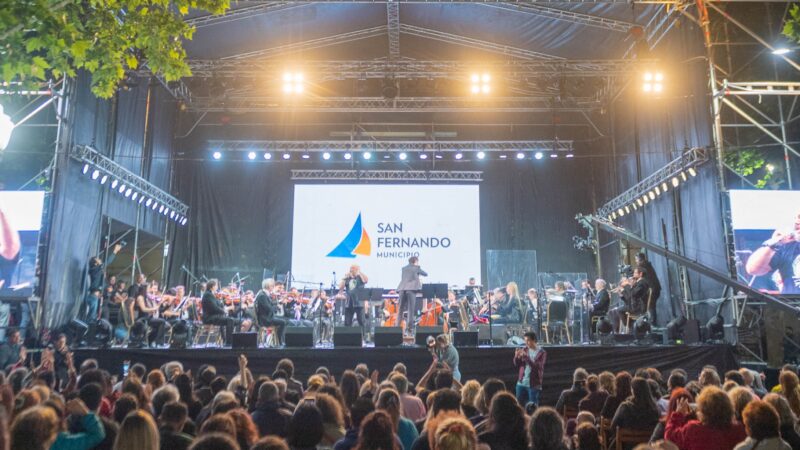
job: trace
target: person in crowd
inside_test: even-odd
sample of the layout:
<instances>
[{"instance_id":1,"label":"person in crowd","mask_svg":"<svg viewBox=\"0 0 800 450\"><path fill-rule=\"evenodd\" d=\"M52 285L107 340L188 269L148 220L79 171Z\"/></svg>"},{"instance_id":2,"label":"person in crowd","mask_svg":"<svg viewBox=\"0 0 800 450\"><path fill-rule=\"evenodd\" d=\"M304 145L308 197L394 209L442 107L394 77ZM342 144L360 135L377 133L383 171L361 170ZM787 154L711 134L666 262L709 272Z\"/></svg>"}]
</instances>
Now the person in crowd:
<instances>
[{"instance_id":1,"label":"person in crowd","mask_svg":"<svg viewBox=\"0 0 800 450\"><path fill-rule=\"evenodd\" d=\"M603 448L601 444L599 434L597 429L593 424L583 423L578 425L575 431L575 435L573 437L573 448L576 450L600 450Z\"/></svg>"},{"instance_id":2,"label":"person in crowd","mask_svg":"<svg viewBox=\"0 0 800 450\"><path fill-rule=\"evenodd\" d=\"M526 418L525 413L513 395L507 392L503 392L496 395L491 402L489 419L487 430L478 436L479 441L488 444L492 450L510 450L528 448L528 440L526 432Z\"/></svg>"},{"instance_id":3,"label":"person in crowd","mask_svg":"<svg viewBox=\"0 0 800 450\"><path fill-rule=\"evenodd\" d=\"M544 367L546 360L546 351L538 346L538 339L536 333L532 331L528 331L524 335L526 347L515 350L514 364L518 370L518 374L516 388L516 397L520 405L527 405L528 403L539 404L539 398L542 386Z\"/></svg>"},{"instance_id":4,"label":"person in crowd","mask_svg":"<svg viewBox=\"0 0 800 450\"><path fill-rule=\"evenodd\" d=\"M105 417L99 413L103 398L103 388L97 383L92 382L86 384L81 387L78 393L78 397L86 406L90 413L94 414L100 421L104 432L104 437L102 441L93 447L96 450L110 450L113 448L119 427L117 423ZM70 433L78 433L88 431L84 429L81 423L76 416L72 422L68 423Z\"/></svg>"},{"instance_id":5,"label":"person in crowd","mask_svg":"<svg viewBox=\"0 0 800 450\"><path fill-rule=\"evenodd\" d=\"M315 403L322 415L324 431L321 442L322 446L331 447L337 442L345 436L344 417L341 405L333 396L318 392L315 396Z\"/></svg>"},{"instance_id":6,"label":"person in crowd","mask_svg":"<svg viewBox=\"0 0 800 450\"><path fill-rule=\"evenodd\" d=\"M787 400L779 394L769 393L764 396L763 400L771 405L775 409L779 416L780 420L780 430L781 438L794 449L800 449L800 436L795 427L797 422L797 418L791 410Z\"/></svg>"},{"instance_id":7,"label":"person in crowd","mask_svg":"<svg viewBox=\"0 0 800 450\"><path fill-rule=\"evenodd\" d=\"M355 449L358 450L399 450L402 448L397 437L393 432L394 426L391 417L384 411L377 410L368 414L362 421L359 437Z\"/></svg>"},{"instance_id":8,"label":"person in crowd","mask_svg":"<svg viewBox=\"0 0 800 450\"><path fill-rule=\"evenodd\" d=\"M183 431L188 419L188 409L184 403L173 401L164 405L158 418L160 426L159 430L160 450L187 450L191 444L193 437Z\"/></svg>"},{"instance_id":9,"label":"person in crowd","mask_svg":"<svg viewBox=\"0 0 800 450\"><path fill-rule=\"evenodd\" d=\"M573 383L571 388L563 391L560 395L555 407L557 411L563 413L565 409L578 410L578 403L588 394L585 385L588 374L586 370L580 367L573 372Z\"/></svg>"},{"instance_id":10,"label":"person in crowd","mask_svg":"<svg viewBox=\"0 0 800 450\"><path fill-rule=\"evenodd\" d=\"M283 371L286 376L287 391L292 393L299 398L304 392L303 383L294 378L294 365L291 359L285 358L277 362L276 369L277 370ZM365 378L369 377L368 373Z\"/></svg>"},{"instance_id":11,"label":"person in crowd","mask_svg":"<svg viewBox=\"0 0 800 450\"><path fill-rule=\"evenodd\" d=\"M345 434L345 436L334 445L334 450L352 450L357 444L363 420L371 413L375 410L374 404L371 400L362 397L356 400L349 409L350 417L350 427Z\"/></svg>"},{"instance_id":12,"label":"person in crowd","mask_svg":"<svg viewBox=\"0 0 800 450\"><path fill-rule=\"evenodd\" d=\"M665 438L674 443L682 450L730 450L746 438L746 433L742 425L734 421L734 412L732 403L724 391L714 386L706 386L697 398L697 420L689 420L692 410L687 399L679 399L676 411L671 415L666 427Z\"/></svg>"},{"instance_id":13,"label":"person in crowd","mask_svg":"<svg viewBox=\"0 0 800 450\"><path fill-rule=\"evenodd\" d=\"M465 417L469 418L478 415L479 411L475 406L476 400L479 394L481 387L477 380L469 380L461 387L461 394L462 400L461 405L461 409Z\"/></svg>"},{"instance_id":14,"label":"person in crowd","mask_svg":"<svg viewBox=\"0 0 800 450\"><path fill-rule=\"evenodd\" d=\"M432 398L428 418L425 423L425 427L413 444L412 450L430 450L432 441L435 437L435 432L438 424L451 417L463 417L460 408L461 399L459 393L451 389L440 389L431 394Z\"/></svg>"},{"instance_id":15,"label":"person in crowd","mask_svg":"<svg viewBox=\"0 0 800 450\"><path fill-rule=\"evenodd\" d=\"M324 433L324 426L322 414L320 410L314 403L314 398L306 398L297 406L289 423L287 429L287 442L291 450L315 450L322 440Z\"/></svg>"},{"instance_id":16,"label":"person in crowd","mask_svg":"<svg viewBox=\"0 0 800 450\"><path fill-rule=\"evenodd\" d=\"M635 377L631 384L633 395L627 400L621 403L611 422L611 429L615 431L618 427L628 429L652 431L658 422L660 417L657 405L653 397L647 380L639 377Z\"/></svg>"},{"instance_id":17,"label":"person in crowd","mask_svg":"<svg viewBox=\"0 0 800 450\"><path fill-rule=\"evenodd\" d=\"M626 400L632 395L631 385L632 377L628 372L622 372L616 373L615 380L614 395L608 397L601 411L601 417L611 420L614 416L620 404Z\"/></svg>"},{"instance_id":18,"label":"person in crowd","mask_svg":"<svg viewBox=\"0 0 800 450\"><path fill-rule=\"evenodd\" d=\"M285 438L292 413L290 410L286 409L280 400L279 391L277 385L273 382L268 381L261 384L258 395L258 402L255 409L252 414L252 418L262 436L275 435Z\"/></svg>"},{"instance_id":19,"label":"person in crowd","mask_svg":"<svg viewBox=\"0 0 800 450\"><path fill-rule=\"evenodd\" d=\"M345 405L349 410L358 398L361 386L357 374L352 370L345 370L342 375L339 381L339 387L345 400ZM393 381L397 387L397 382L393 380Z\"/></svg>"},{"instance_id":20,"label":"person in crowd","mask_svg":"<svg viewBox=\"0 0 800 450\"><path fill-rule=\"evenodd\" d=\"M783 370L779 376L779 384L781 388L781 393L787 400L793 412L796 416L800 416L800 380L794 371Z\"/></svg>"},{"instance_id":21,"label":"person in crowd","mask_svg":"<svg viewBox=\"0 0 800 450\"><path fill-rule=\"evenodd\" d=\"M138 410L129 414L122 422L114 446L114 450L159 450L160 446L160 439L158 430L156 424L151 415L142 410Z\"/></svg>"},{"instance_id":22,"label":"person in crowd","mask_svg":"<svg viewBox=\"0 0 800 450\"><path fill-rule=\"evenodd\" d=\"M650 442L654 442L663 440L667 423L672 414L676 411L678 403L681 399L687 399L690 404L694 402L694 397L685 388L677 388L671 391L665 415L661 418L655 428L651 437ZM697 418L692 414L691 419Z\"/></svg>"},{"instance_id":23,"label":"person in crowd","mask_svg":"<svg viewBox=\"0 0 800 450\"><path fill-rule=\"evenodd\" d=\"M568 450L564 440L565 431L564 428L564 423L561 416L555 409L548 407L541 407L536 409L530 420L528 429L531 446L530 450Z\"/></svg>"},{"instance_id":24,"label":"person in crowd","mask_svg":"<svg viewBox=\"0 0 800 450\"><path fill-rule=\"evenodd\" d=\"M755 399L755 397L750 389L741 386L737 386L728 391L728 395L733 403L735 416L735 420L742 423L743 411L747 405Z\"/></svg>"},{"instance_id":25,"label":"person in crowd","mask_svg":"<svg viewBox=\"0 0 800 450\"><path fill-rule=\"evenodd\" d=\"M720 387L722 386L722 383L718 373L715 368L710 367L706 367L702 369L702 370L698 378L698 381L701 387L711 386Z\"/></svg>"},{"instance_id":26,"label":"person in crowd","mask_svg":"<svg viewBox=\"0 0 800 450\"><path fill-rule=\"evenodd\" d=\"M486 421L492 399L497 393L505 391L505 384L500 380L496 378L489 378L482 384L481 389L475 402L475 406L479 410L479 414L473 417L469 418L478 431L479 426Z\"/></svg>"},{"instance_id":27,"label":"person in crowd","mask_svg":"<svg viewBox=\"0 0 800 450\"><path fill-rule=\"evenodd\" d=\"M266 436L257 441L249 450L289 450L289 448L285 441L275 436Z\"/></svg>"},{"instance_id":28,"label":"person in crowd","mask_svg":"<svg viewBox=\"0 0 800 450\"><path fill-rule=\"evenodd\" d=\"M781 439L780 430L780 419L778 413L769 403L760 400L756 400L749 403L742 414L747 435L746 439L735 447L735 450L791 450L791 448L786 442Z\"/></svg>"},{"instance_id":29,"label":"person in crowd","mask_svg":"<svg viewBox=\"0 0 800 450\"><path fill-rule=\"evenodd\" d=\"M27 357L27 351L20 341L20 333L18 329L13 328L9 328L7 332L6 341L0 344L0 370L6 370L10 372L9 368L12 370L17 367L23 366Z\"/></svg>"},{"instance_id":30,"label":"person in crowd","mask_svg":"<svg viewBox=\"0 0 800 450\"><path fill-rule=\"evenodd\" d=\"M586 385L588 393L578 404L579 411L589 411L595 416L599 416L606 401L609 396L608 392L600 388L599 377L592 374L587 379Z\"/></svg>"},{"instance_id":31,"label":"person in crowd","mask_svg":"<svg viewBox=\"0 0 800 450\"><path fill-rule=\"evenodd\" d=\"M434 439L433 450L491 450L487 445L478 443L475 431L471 423L467 419L456 417L445 419L437 428Z\"/></svg>"},{"instance_id":32,"label":"person in crowd","mask_svg":"<svg viewBox=\"0 0 800 450\"><path fill-rule=\"evenodd\" d=\"M229 435L224 433L209 433L197 438L190 448L190 450L241 450L236 440Z\"/></svg>"},{"instance_id":33,"label":"person in crowd","mask_svg":"<svg viewBox=\"0 0 800 450\"><path fill-rule=\"evenodd\" d=\"M390 417L394 426L394 430L401 442L403 449L410 450L413 445L415 440L420 436L414 424L415 423L407 418L401 416L402 409L400 396L396 390L389 388L381 390L376 403L376 409L386 412Z\"/></svg>"}]
</instances>

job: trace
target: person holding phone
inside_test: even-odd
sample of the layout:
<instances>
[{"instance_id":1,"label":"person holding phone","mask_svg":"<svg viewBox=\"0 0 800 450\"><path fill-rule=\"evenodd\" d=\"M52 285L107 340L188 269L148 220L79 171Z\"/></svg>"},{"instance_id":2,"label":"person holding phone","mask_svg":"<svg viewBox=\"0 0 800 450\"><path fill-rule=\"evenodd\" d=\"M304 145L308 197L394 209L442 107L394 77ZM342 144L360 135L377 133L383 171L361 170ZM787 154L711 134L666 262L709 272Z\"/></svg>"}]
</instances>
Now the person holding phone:
<instances>
[{"instance_id":1,"label":"person holding phone","mask_svg":"<svg viewBox=\"0 0 800 450\"><path fill-rule=\"evenodd\" d=\"M536 333L532 331L528 331L524 335L526 347L518 348L515 352L514 361L514 365L518 370L518 381L516 385L516 396L519 404L524 406L531 402L538 406L542 385L544 367L546 359L546 351L542 348L538 346L538 339Z\"/></svg>"}]
</instances>

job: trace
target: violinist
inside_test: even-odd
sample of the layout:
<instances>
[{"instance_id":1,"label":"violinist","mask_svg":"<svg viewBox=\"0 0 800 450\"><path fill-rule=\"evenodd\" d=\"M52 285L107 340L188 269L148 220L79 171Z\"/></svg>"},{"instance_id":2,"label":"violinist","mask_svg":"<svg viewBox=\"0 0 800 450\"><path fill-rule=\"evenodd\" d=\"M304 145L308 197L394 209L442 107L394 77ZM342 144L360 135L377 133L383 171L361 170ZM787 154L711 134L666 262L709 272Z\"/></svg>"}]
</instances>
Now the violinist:
<instances>
[{"instance_id":1,"label":"violinist","mask_svg":"<svg viewBox=\"0 0 800 450\"><path fill-rule=\"evenodd\" d=\"M237 323L236 319L228 316L227 313L234 308L231 306L226 307L216 295L219 288L219 282L215 279L210 279L206 284L207 288L201 300L203 316L202 320L203 324L225 326L225 337L224 335L225 344L228 345L232 337L234 327Z\"/></svg>"},{"instance_id":2,"label":"violinist","mask_svg":"<svg viewBox=\"0 0 800 450\"><path fill-rule=\"evenodd\" d=\"M255 323L256 320L254 303L255 295L252 290L246 290L242 295L241 302L239 306L242 318L247 320L243 323L243 327L247 324L247 329L243 331L250 331L250 326Z\"/></svg>"},{"instance_id":3,"label":"violinist","mask_svg":"<svg viewBox=\"0 0 800 450\"><path fill-rule=\"evenodd\" d=\"M318 334L320 341L324 340L330 334L331 328L331 322L333 303L329 301L326 290L315 290L311 290L311 302L308 306L305 316L305 319L313 321L318 327Z\"/></svg>"},{"instance_id":4,"label":"violinist","mask_svg":"<svg viewBox=\"0 0 800 450\"><path fill-rule=\"evenodd\" d=\"M364 287L368 281L368 277L361 271L359 265L352 265L344 279L340 283L339 288L345 290L346 295L345 310L345 326L352 326L354 313L359 325L363 328L365 324L364 305L367 299L367 293Z\"/></svg>"},{"instance_id":5,"label":"violinist","mask_svg":"<svg viewBox=\"0 0 800 450\"><path fill-rule=\"evenodd\" d=\"M525 301L527 307L526 324L533 325L537 321L539 314L539 301L538 292L535 288L530 288L527 292Z\"/></svg>"},{"instance_id":6,"label":"violinist","mask_svg":"<svg viewBox=\"0 0 800 450\"><path fill-rule=\"evenodd\" d=\"M150 331L148 334L148 343L150 347L156 347L159 343L163 342L166 324L164 320L158 317L160 296L158 296L158 283L154 281L144 287L144 296L142 293L142 285L139 286L135 300L135 312L137 316L137 321L144 320L148 324ZM144 275L141 275L139 279L144 280Z\"/></svg>"},{"instance_id":7,"label":"violinist","mask_svg":"<svg viewBox=\"0 0 800 450\"><path fill-rule=\"evenodd\" d=\"M256 321L260 327L275 327L281 343L283 342L284 332L286 325L286 321L280 318L276 317L272 294L275 290L275 283L273 279L269 278L262 281L262 288L257 292L254 302Z\"/></svg>"},{"instance_id":8,"label":"violinist","mask_svg":"<svg viewBox=\"0 0 800 450\"><path fill-rule=\"evenodd\" d=\"M522 302L519 295L519 290L517 284L513 281L508 283L505 289L507 295L505 297L504 301L498 303L496 311L499 317L493 319L495 323L504 324L518 324L522 322Z\"/></svg>"}]
</instances>

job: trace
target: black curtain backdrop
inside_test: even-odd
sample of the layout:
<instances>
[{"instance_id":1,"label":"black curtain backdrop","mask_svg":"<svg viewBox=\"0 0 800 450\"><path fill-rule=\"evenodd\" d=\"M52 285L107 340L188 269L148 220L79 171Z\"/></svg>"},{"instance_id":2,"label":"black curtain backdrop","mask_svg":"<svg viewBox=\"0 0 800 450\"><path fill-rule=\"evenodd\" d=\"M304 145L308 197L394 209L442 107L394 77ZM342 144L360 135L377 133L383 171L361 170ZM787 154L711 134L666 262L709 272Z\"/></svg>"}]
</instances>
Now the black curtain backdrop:
<instances>
[{"instance_id":1,"label":"black curtain backdrop","mask_svg":"<svg viewBox=\"0 0 800 450\"><path fill-rule=\"evenodd\" d=\"M171 262L170 279L172 283L189 281L180 269L183 265L198 276L219 277L224 283L236 274L252 276L248 287L256 289L265 270L284 273L290 270L294 181L290 180L291 169L311 166L279 161L201 161L188 159L179 162L177 167L179 196L189 201L192 210L190 224L177 230ZM480 183L481 236L475 236L480 240L483 264L482 271L485 275L485 250L490 249L532 249L537 251L539 271L593 272L591 255L573 249L572 236L579 232L574 216L577 212L590 210L588 177L590 160L572 159L568 160L518 161L487 161L483 164L476 163L437 165L436 170L484 170L484 181ZM404 168L377 164L373 168L394 169ZM319 227L326 227L326 217L319 217ZM314 167L344 168L329 164ZM464 280L476 274L464 273Z\"/></svg>"}]
</instances>

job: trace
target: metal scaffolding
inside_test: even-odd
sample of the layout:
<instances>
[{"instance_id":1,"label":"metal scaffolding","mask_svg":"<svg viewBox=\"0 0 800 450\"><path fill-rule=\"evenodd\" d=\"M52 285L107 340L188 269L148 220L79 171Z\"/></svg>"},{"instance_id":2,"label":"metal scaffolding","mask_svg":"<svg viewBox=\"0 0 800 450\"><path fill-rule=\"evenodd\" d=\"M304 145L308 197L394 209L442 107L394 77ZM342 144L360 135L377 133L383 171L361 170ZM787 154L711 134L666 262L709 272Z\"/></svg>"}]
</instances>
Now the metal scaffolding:
<instances>
[{"instance_id":1,"label":"metal scaffolding","mask_svg":"<svg viewBox=\"0 0 800 450\"><path fill-rule=\"evenodd\" d=\"M396 141L370 140L347 141L339 140L309 141L228 140L211 140L207 142L212 149L223 151L273 151L296 152L339 152L367 150L374 151L435 152L477 151L490 152L529 151L558 152L573 153L573 141L569 140L492 141Z\"/></svg>"},{"instance_id":2,"label":"metal scaffolding","mask_svg":"<svg viewBox=\"0 0 800 450\"><path fill-rule=\"evenodd\" d=\"M537 3L527 3L485 2L484 6L495 8L524 13L528 13L540 16L603 29L625 33L629 31L631 27L637 26L637 24L600 16L576 12L549 6L545 6Z\"/></svg>"},{"instance_id":3,"label":"metal scaffolding","mask_svg":"<svg viewBox=\"0 0 800 450\"><path fill-rule=\"evenodd\" d=\"M481 182L483 171L427 171L405 170L292 170L291 180L308 181L312 180L323 181L337 180L344 181L415 181L438 182Z\"/></svg>"}]
</instances>

